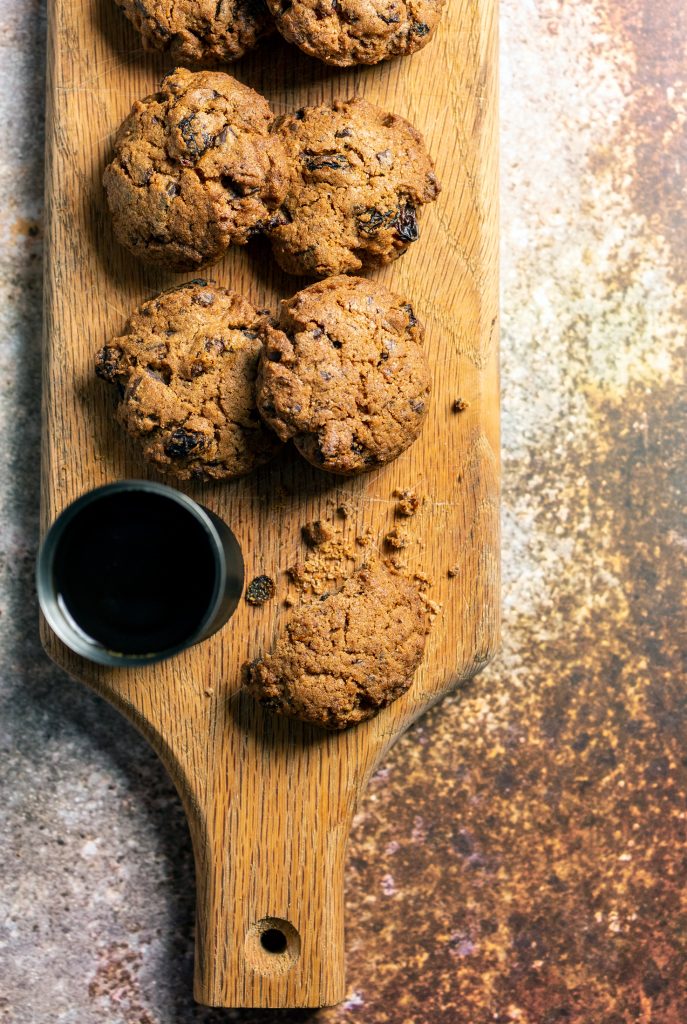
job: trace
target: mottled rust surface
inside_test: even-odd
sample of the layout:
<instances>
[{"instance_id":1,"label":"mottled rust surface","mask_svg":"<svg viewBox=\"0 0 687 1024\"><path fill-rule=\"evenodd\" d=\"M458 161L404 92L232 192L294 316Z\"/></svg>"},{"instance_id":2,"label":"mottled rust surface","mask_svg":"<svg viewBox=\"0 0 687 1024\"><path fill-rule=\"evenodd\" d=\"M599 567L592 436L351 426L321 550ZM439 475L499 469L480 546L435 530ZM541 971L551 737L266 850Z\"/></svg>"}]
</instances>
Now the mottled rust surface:
<instances>
[{"instance_id":1,"label":"mottled rust surface","mask_svg":"<svg viewBox=\"0 0 687 1024\"><path fill-rule=\"evenodd\" d=\"M193 873L186 828L175 795L151 753L108 707L50 667L38 649L31 575L36 543L41 140L36 130L42 98L42 17L35 5L0 0L0 75L6 144L0 155L4 202L0 267L3 389L0 422L2 445L3 665L2 672L3 912L0 918L0 1021L4 1024L172 1024L365 1022L369 1024L685 1024L687 1020L687 674L685 670L685 499L686 407L681 383L686 319L687 7L670 0L502 0L504 543L504 650L500 661L407 734L376 776L352 836L348 874L349 1000L323 1012L209 1011L191 1005Z\"/></svg>"}]
</instances>

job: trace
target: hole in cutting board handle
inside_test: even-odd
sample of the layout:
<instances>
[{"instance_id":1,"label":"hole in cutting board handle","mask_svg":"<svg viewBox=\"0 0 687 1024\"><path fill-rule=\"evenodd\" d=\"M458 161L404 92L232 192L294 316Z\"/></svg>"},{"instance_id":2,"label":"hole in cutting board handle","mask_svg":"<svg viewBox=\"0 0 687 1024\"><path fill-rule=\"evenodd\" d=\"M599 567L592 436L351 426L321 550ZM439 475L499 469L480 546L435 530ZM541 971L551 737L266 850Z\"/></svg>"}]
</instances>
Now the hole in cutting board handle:
<instances>
[{"instance_id":1,"label":"hole in cutting board handle","mask_svg":"<svg viewBox=\"0 0 687 1024\"><path fill-rule=\"evenodd\" d=\"M283 953L287 948L287 940L286 936L282 930L275 928L269 928L260 934L260 942L262 946L268 953L277 954Z\"/></svg>"},{"instance_id":2,"label":"hole in cutting board handle","mask_svg":"<svg viewBox=\"0 0 687 1024\"><path fill-rule=\"evenodd\" d=\"M245 947L246 965L258 973L276 975L288 972L298 960L301 950L301 941L299 933L289 921L273 917L265 917L252 925L246 936Z\"/></svg>"}]
</instances>

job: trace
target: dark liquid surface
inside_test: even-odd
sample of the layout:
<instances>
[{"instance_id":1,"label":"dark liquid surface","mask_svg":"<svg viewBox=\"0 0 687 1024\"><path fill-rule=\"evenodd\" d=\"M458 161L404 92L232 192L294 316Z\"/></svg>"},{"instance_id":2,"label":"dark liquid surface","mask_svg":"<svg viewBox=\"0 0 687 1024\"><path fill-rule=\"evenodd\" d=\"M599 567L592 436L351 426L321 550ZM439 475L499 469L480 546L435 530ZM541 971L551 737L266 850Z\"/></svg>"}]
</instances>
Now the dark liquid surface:
<instances>
[{"instance_id":1,"label":"dark liquid surface","mask_svg":"<svg viewBox=\"0 0 687 1024\"><path fill-rule=\"evenodd\" d=\"M121 492L90 503L70 521L62 537L54 563L54 579L57 592L79 629L109 650L128 655L158 653L183 644L196 632L209 608L216 578L211 540L192 514L171 500L152 493Z\"/></svg>"}]
</instances>

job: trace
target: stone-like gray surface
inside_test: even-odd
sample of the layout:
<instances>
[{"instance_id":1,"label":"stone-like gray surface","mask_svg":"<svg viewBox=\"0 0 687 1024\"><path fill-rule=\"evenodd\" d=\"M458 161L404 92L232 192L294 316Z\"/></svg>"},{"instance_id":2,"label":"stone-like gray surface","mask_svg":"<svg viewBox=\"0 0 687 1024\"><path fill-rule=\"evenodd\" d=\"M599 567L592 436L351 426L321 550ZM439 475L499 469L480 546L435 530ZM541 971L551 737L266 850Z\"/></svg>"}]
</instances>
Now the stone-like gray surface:
<instances>
[{"instance_id":1,"label":"stone-like gray surface","mask_svg":"<svg viewBox=\"0 0 687 1024\"><path fill-rule=\"evenodd\" d=\"M684 698L685 404L678 382L685 331L686 10L665 0L502 0L504 567L504 652L464 694L446 701L403 739L376 777L356 823L348 862L350 997L340 1007L319 1013L212 1011L191 1004L193 872L185 821L170 784L142 740L109 707L48 664L39 647L32 576L38 519L43 71L46 21L36 1L0 0L2 251L0 255L1 466L0 861L0 1023L5 1024L211 1024L222 1021L365 1021L369 1024L481 1024L493 1023L674 1024L687 1020L684 901L687 804L687 717Z\"/></svg>"}]
</instances>

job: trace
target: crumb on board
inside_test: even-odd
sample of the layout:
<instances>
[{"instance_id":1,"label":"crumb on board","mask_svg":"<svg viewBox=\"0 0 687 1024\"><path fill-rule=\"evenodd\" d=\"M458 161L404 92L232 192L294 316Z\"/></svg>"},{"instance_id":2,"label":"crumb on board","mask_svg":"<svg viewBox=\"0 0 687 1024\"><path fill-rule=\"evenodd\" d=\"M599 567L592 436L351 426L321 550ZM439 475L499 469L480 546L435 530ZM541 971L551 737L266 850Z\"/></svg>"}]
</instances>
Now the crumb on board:
<instances>
[{"instance_id":1,"label":"crumb on board","mask_svg":"<svg viewBox=\"0 0 687 1024\"><path fill-rule=\"evenodd\" d=\"M394 527L384 536L384 541L387 546L395 550L399 550L408 546L410 539L408 531L401 527Z\"/></svg>"},{"instance_id":2,"label":"crumb on board","mask_svg":"<svg viewBox=\"0 0 687 1024\"><path fill-rule=\"evenodd\" d=\"M292 584L302 593L310 592L319 595L339 581L351 574L356 557L354 547L350 542L346 543L332 533L328 539L317 545L306 558L298 561L287 568L286 572Z\"/></svg>"},{"instance_id":3,"label":"crumb on board","mask_svg":"<svg viewBox=\"0 0 687 1024\"><path fill-rule=\"evenodd\" d=\"M339 504L337 508L337 512L340 517L345 519L350 517L352 513L353 509L351 503L344 501Z\"/></svg>"},{"instance_id":4,"label":"crumb on board","mask_svg":"<svg viewBox=\"0 0 687 1024\"><path fill-rule=\"evenodd\" d=\"M421 597L429 615L430 621L433 622L434 620L442 610L442 605L428 598L425 594L421 593Z\"/></svg>"},{"instance_id":5,"label":"crumb on board","mask_svg":"<svg viewBox=\"0 0 687 1024\"><path fill-rule=\"evenodd\" d=\"M448 578L453 578L457 577L460 573L460 565L454 565L448 569L447 574Z\"/></svg>"},{"instance_id":6,"label":"crumb on board","mask_svg":"<svg viewBox=\"0 0 687 1024\"><path fill-rule=\"evenodd\" d=\"M403 572L408 569L408 563L397 556L392 556L389 561L392 567L399 572Z\"/></svg>"},{"instance_id":7,"label":"crumb on board","mask_svg":"<svg viewBox=\"0 0 687 1024\"><path fill-rule=\"evenodd\" d=\"M393 492L393 496L399 499L396 509L398 514L407 517L414 516L418 510L421 504L421 500L413 489L398 489Z\"/></svg>"},{"instance_id":8,"label":"crumb on board","mask_svg":"<svg viewBox=\"0 0 687 1024\"><path fill-rule=\"evenodd\" d=\"M452 411L455 413L459 413L463 411L469 407L469 403L460 397L458 397L453 401L452 406Z\"/></svg>"},{"instance_id":9,"label":"crumb on board","mask_svg":"<svg viewBox=\"0 0 687 1024\"><path fill-rule=\"evenodd\" d=\"M305 562L297 562L287 568L286 572L292 582L299 586L303 583L306 577L307 573Z\"/></svg>"},{"instance_id":10,"label":"crumb on board","mask_svg":"<svg viewBox=\"0 0 687 1024\"><path fill-rule=\"evenodd\" d=\"M419 588L423 592L434 585L434 579L425 572L419 570L414 573L413 578L417 583Z\"/></svg>"},{"instance_id":11,"label":"crumb on board","mask_svg":"<svg viewBox=\"0 0 687 1024\"><path fill-rule=\"evenodd\" d=\"M371 527L367 527L363 532L356 536L356 544L362 547L367 547L371 545L373 541L373 532Z\"/></svg>"},{"instance_id":12,"label":"crumb on board","mask_svg":"<svg viewBox=\"0 0 687 1024\"><path fill-rule=\"evenodd\" d=\"M256 606L262 605L273 597L275 592L275 584L273 579L266 575L261 575L254 578L248 586L246 592L245 597L246 603Z\"/></svg>"},{"instance_id":13,"label":"crumb on board","mask_svg":"<svg viewBox=\"0 0 687 1024\"><path fill-rule=\"evenodd\" d=\"M212 687L209 687L205 688L204 693L206 697L210 697L214 694L214 690Z\"/></svg>"},{"instance_id":14,"label":"crumb on board","mask_svg":"<svg viewBox=\"0 0 687 1024\"><path fill-rule=\"evenodd\" d=\"M320 546L332 539L333 534L331 528L321 520L317 520L308 523L301 527L301 532L304 540L309 547L315 548Z\"/></svg>"}]
</instances>

